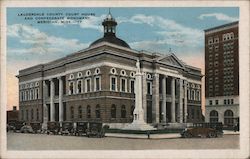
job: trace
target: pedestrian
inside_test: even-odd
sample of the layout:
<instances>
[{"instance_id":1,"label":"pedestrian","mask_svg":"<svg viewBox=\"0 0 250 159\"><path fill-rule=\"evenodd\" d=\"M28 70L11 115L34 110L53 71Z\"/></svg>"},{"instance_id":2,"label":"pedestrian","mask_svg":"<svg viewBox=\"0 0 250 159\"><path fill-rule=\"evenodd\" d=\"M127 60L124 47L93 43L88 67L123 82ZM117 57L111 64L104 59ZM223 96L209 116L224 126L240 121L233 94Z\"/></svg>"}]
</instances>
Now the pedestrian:
<instances>
[{"instance_id":1,"label":"pedestrian","mask_svg":"<svg viewBox=\"0 0 250 159\"><path fill-rule=\"evenodd\" d=\"M147 131L147 134L149 140L150 138L150 131Z\"/></svg>"}]
</instances>

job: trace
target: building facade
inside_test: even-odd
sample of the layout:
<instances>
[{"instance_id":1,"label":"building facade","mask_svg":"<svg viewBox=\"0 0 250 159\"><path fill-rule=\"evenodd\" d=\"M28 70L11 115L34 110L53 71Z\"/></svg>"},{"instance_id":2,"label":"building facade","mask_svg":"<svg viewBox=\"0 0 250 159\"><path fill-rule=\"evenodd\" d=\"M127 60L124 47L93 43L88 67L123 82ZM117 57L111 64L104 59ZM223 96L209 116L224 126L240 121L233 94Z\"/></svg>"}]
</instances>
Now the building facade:
<instances>
[{"instance_id":1,"label":"building facade","mask_svg":"<svg viewBox=\"0 0 250 159\"><path fill-rule=\"evenodd\" d=\"M221 122L227 126L233 126L239 118L239 67L238 28L238 22L235 22L205 30L205 70L206 74L205 81L206 112L205 115L206 121L215 122Z\"/></svg>"},{"instance_id":2,"label":"building facade","mask_svg":"<svg viewBox=\"0 0 250 159\"><path fill-rule=\"evenodd\" d=\"M88 48L50 62L25 69L19 71L19 94L20 120L31 122L64 121L100 121L106 123L130 123L133 119L133 112L135 100L134 88L136 84L135 82L136 62L139 58L141 70L144 74L142 83L143 85L143 105L145 120L148 123L183 123L200 121L202 119L201 108L201 69L190 66L184 63L176 57L173 53L163 54L132 50L126 42L116 37L116 27L117 23L110 13L109 13L102 23L104 30L104 36L91 44Z\"/></svg>"}]
</instances>

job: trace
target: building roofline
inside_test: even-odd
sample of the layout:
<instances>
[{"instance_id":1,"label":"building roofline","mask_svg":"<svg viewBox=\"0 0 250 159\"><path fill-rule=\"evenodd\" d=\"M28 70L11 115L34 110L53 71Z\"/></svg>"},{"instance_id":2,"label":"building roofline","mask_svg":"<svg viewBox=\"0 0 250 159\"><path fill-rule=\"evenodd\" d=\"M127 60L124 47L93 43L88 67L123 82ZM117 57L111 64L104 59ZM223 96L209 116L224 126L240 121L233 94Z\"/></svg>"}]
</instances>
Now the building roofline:
<instances>
[{"instance_id":1,"label":"building roofline","mask_svg":"<svg viewBox=\"0 0 250 159\"><path fill-rule=\"evenodd\" d=\"M234 21L236 22L233 22L225 24L218 26L212 28L204 29L204 32L208 32L214 30L222 28L229 26L235 25L239 23L239 21Z\"/></svg>"}]
</instances>

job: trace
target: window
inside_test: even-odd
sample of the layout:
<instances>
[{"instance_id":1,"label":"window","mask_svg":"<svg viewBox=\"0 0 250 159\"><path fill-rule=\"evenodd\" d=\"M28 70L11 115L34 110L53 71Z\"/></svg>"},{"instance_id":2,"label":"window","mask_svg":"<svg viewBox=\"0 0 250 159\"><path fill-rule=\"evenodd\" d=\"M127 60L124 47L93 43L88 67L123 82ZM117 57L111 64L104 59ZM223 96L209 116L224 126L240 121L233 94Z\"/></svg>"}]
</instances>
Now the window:
<instances>
[{"instance_id":1,"label":"window","mask_svg":"<svg viewBox=\"0 0 250 159\"><path fill-rule=\"evenodd\" d=\"M215 123L218 122L218 112L214 110L213 109L210 113L210 121L211 123Z\"/></svg>"},{"instance_id":2,"label":"window","mask_svg":"<svg viewBox=\"0 0 250 159\"><path fill-rule=\"evenodd\" d=\"M133 114L135 107L133 104L131 107L131 113L130 111L131 114L129 115L133 116Z\"/></svg>"},{"instance_id":3,"label":"window","mask_svg":"<svg viewBox=\"0 0 250 159\"><path fill-rule=\"evenodd\" d=\"M39 99L39 88L36 88L36 99Z\"/></svg>"},{"instance_id":4,"label":"window","mask_svg":"<svg viewBox=\"0 0 250 159\"><path fill-rule=\"evenodd\" d=\"M111 77L111 89L112 91L116 91L117 89L116 90L117 86L116 82L117 84L116 79L117 81L116 77Z\"/></svg>"},{"instance_id":5,"label":"window","mask_svg":"<svg viewBox=\"0 0 250 159\"><path fill-rule=\"evenodd\" d=\"M116 72L117 72L115 68L111 68L110 73L112 74L116 74Z\"/></svg>"},{"instance_id":6,"label":"window","mask_svg":"<svg viewBox=\"0 0 250 159\"><path fill-rule=\"evenodd\" d=\"M133 72L131 72L130 75L133 79L135 77L135 73Z\"/></svg>"},{"instance_id":7,"label":"window","mask_svg":"<svg viewBox=\"0 0 250 159\"><path fill-rule=\"evenodd\" d=\"M82 80L78 80L80 81L77 81L77 93L82 93Z\"/></svg>"},{"instance_id":8,"label":"window","mask_svg":"<svg viewBox=\"0 0 250 159\"><path fill-rule=\"evenodd\" d=\"M100 114L100 106L98 104L96 107L96 112L95 110L96 115L96 119L97 117L99 119L101 115Z\"/></svg>"},{"instance_id":9,"label":"window","mask_svg":"<svg viewBox=\"0 0 250 159\"><path fill-rule=\"evenodd\" d=\"M126 76L126 71L125 70L121 70L120 74L123 76Z\"/></svg>"},{"instance_id":10,"label":"window","mask_svg":"<svg viewBox=\"0 0 250 159\"><path fill-rule=\"evenodd\" d=\"M122 105L121 112L121 118L126 118L126 109L125 105Z\"/></svg>"},{"instance_id":11,"label":"window","mask_svg":"<svg viewBox=\"0 0 250 159\"><path fill-rule=\"evenodd\" d=\"M213 43L213 39L214 38L210 37L208 39L208 44L212 44Z\"/></svg>"},{"instance_id":12,"label":"window","mask_svg":"<svg viewBox=\"0 0 250 159\"><path fill-rule=\"evenodd\" d=\"M224 125L229 126L233 126L234 124L234 115L232 111L230 110L226 110L224 113Z\"/></svg>"},{"instance_id":13,"label":"window","mask_svg":"<svg viewBox=\"0 0 250 159\"><path fill-rule=\"evenodd\" d=\"M35 119L34 118L34 112L32 108L31 110L31 120Z\"/></svg>"},{"instance_id":14,"label":"window","mask_svg":"<svg viewBox=\"0 0 250 159\"><path fill-rule=\"evenodd\" d=\"M111 107L111 118L116 118L116 106L113 104Z\"/></svg>"},{"instance_id":15,"label":"window","mask_svg":"<svg viewBox=\"0 0 250 159\"><path fill-rule=\"evenodd\" d=\"M215 104L218 105L218 100L215 100Z\"/></svg>"},{"instance_id":16,"label":"window","mask_svg":"<svg viewBox=\"0 0 250 159\"><path fill-rule=\"evenodd\" d=\"M73 94L74 92L74 82L70 82L69 85L69 95Z\"/></svg>"},{"instance_id":17,"label":"window","mask_svg":"<svg viewBox=\"0 0 250 159\"><path fill-rule=\"evenodd\" d=\"M95 77L95 91L98 91L102 89L100 87L101 83L100 77Z\"/></svg>"},{"instance_id":18,"label":"window","mask_svg":"<svg viewBox=\"0 0 250 159\"><path fill-rule=\"evenodd\" d=\"M78 78L81 78L82 77L82 73L80 72L78 72L77 75Z\"/></svg>"},{"instance_id":19,"label":"window","mask_svg":"<svg viewBox=\"0 0 250 159\"><path fill-rule=\"evenodd\" d=\"M85 89L86 87L85 92L90 92L91 90L91 79L89 78L87 78L85 84Z\"/></svg>"},{"instance_id":20,"label":"window","mask_svg":"<svg viewBox=\"0 0 250 159\"><path fill-rule=\"evenodd\" d=\"M91 71L89 70L86 71L86 76L90 76L91 75Z\"/></svg>"},{"instance_id":21,"label":"window","mask_svg":"<svg viewBox=\"0 0 250 159\"><path fill-rule=\"evenodd\" d=\"M152 83L151 82L147 82L147 94L151 95L152 93Z\"/></svg>"},{"instance_id":22,"label":"window","mask_svg":"<svg viewBox=\"0 0 250 159\"><path fill-rule=\"evenodd\" d=\"M87 107L87 118L91 118L91 109L89 105Z\"/></svg>"},{"instance_id":23,"label":"window","mask_svg":"<svg viewBox=\"0 0 250 159\"><path fill-rule=\"evenodd\" d=\"M31 89L30 92L30 99L33 100L33 89Z\"/></svg>"},{"instance_id":24,"label":"window","mask_svg":"<svg viewBox=\"0 0 250 159\"><path fill-rule=\"evenodd\" d=\"M100 74L100 68L96 68L95 71L96 76L97 75Z\"/></svg>"},{"instance_id":25,"label":"window","mask_svg":"<svg viewBox=\"0 0 250 159\"><path fill-rule=\"evenodd\" d=\"M82 106L79 106L78 109L78 118L81 119L82 119Z\"/></svg>"},{"instance_id":26,"label":"window","mask_svg":"<svg viewBox=\"0 0 250 159\"><path fill-rule=\"evenodd\" d=\"M39 109L37 107L36 112L36 116L37 120L36 118L37 122L39 119Z\"/></svg>"},{"instance_id":27,"label":"window","mask_svg":"<svg viewBox=\"0 0 250 159\"><path fill-rule=\"evenodd\" d=\"M151 74L147 74L147 79L152 79L152 78Z\"/></svg>"},{"instance_id":28,"label":"window","mask_svg":"<svg viewBox=\"0 0 250 159\"><path fill-rule=\"evenodd\" d=\"M133 93L134 93L135 82L136 81L132 80L130 82L130 92Z\"/></svg>"},{"instance_id":29,"label":"window","mask_svg":"<svg viewBox=\"0 0 250 159\"><path fill-rule=\"evenodd\" d=\"M231 104L234 104L234 99L231 99Z\"/></svg>"},{"instance_id":30,"label":"window","mask_svg":"<svg viewBox=\"0 0 250 159\"><path fill-rule=\"evenodd\" d=\"M212 100L209 100L209 105L213 105Z\"/></svg>"},{"instance_id":31,"label":"window","mask_svg":"<svg viewBox=\"0 0 250 159\"><path fill-rule=\"evenodd\" d=\"M195 109L191 108L191 118L194 119L194 110Z\"/></svg>"},{"instance_id":32,"label":"window","mask_svg":"<svg viewBox=\"0 0 250 159\"><path fill-rule=\"evenodd\" d=\"M74 119L74 107L72 105L70 108L71 119Z\"/></svg>"},{"instance_id":33,"label":"window","mask_svg":"<svg viewBox=\"0 0 250 159\"><path fill-rule=\"evenodd\" d=\"M127 85L127 81L126 83L127 80L123 78L121 78L120 89L121 92L126 92L127 91L126 87Z\"/></svg>"},{"instance_id":34,"label":"window","mask_svg":"<svg viewBox=\"0 0 250 159\"><path fill-rule=\"evenodd\" d=\"M69 79L74 79L74 74L70 74Z\"/></svg>"}]
</instances>

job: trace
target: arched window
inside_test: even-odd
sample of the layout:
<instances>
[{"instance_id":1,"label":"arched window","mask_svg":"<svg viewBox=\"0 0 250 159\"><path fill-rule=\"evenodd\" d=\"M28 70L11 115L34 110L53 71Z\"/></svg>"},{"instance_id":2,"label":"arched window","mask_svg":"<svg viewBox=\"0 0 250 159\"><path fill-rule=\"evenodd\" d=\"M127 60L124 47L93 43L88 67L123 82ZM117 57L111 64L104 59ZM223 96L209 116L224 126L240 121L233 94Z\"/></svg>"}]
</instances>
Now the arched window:
<instances>
[{"instance_id":1,"label":"arched window","mask_svg":"<svg viewBox=\"0 0 250 159\"><path fill-rule=\"evenodd\" d=\"M224 125L231 126L235 125L234 124L234 115L232 111L230 110L226 110L224 113Z\"/></svg>"},{"instance_id":2,"label":"arched window","mask_svg":"<svg viewBox=\"0 0 250 159\"><path fill-rule=\"evenodd\" d=\"M38 122L39 118L39 109L37 107L36 112L36 119Z\"/></svg>"},{"instance_id":3,"label":"arched window","mask_svg":"<svg viewBox=\"0 0 250 159\"><path fill-rule=\"evenodd\" d=\"M78 109L78 118L81 119L82 119L82 106L79 106Z\"/></svg>"},{"instance_id":4,"label":"arched window","mask_svg":"<svg viewBox=\"0 0 250 159\"><path fill-rule=\"evenodd\" d=\"M213 109L210 113L210 122L213 123L218 122L218 112L214 110Z\"/></svg>"},{"instance_id":5,"label":"arched window","mask_svg":"<svg viewBox=\"0 0 250 159\"><path fill-rule=\"evenodd\" d=\"M111 118L116 118L116 105L113 104L111 107Z\"/></svg>"},{"instance_id":6,"label":"arched window","mask_svg":"<svg viewBox=\"0 0 250 159\"><path fill-rule=\"evenodd\" d=\"M91 109L89 105L87 107L87 118L91 118Z\"/></svg>"},{"instance_id":7,"label":"arched window","mask_svg":"<svg viewBox=\"0 0 250 159\"><path fill-rule=\"evenodd\" d=\"M32 108L31 110L31 120L35 119L34 118L34 112Z\"/></svg>"},{"instance_id":8,"label":"arched window","mask_svg":"<svg viewBox=\"0 0 250 159\"><path fill-rule=\"evenodd\" d=\"M71 119L74 119L74 107L72 105L70 109Z\"/></svg>"},{"instance_id":9,"label":"arched window","mask_svg":"<svg viewBox=\"0 0 250 159\"><path fill-rule=\"evenodd\" d=\"M125 105L122 105L121 110L121 118L126 118L126 109Z\"/></svg>"},{"instance_id":10,"label":"arched window","mask_svg":"<svg viewBox=\"0 0 250 159\"><path fill-rule=\"evenodd\" d=\"M100 114L100 105L96 105L96 111L95 109L96 117L97 118L99 119L101 115Z\"/></svg>"}]
</instances>

